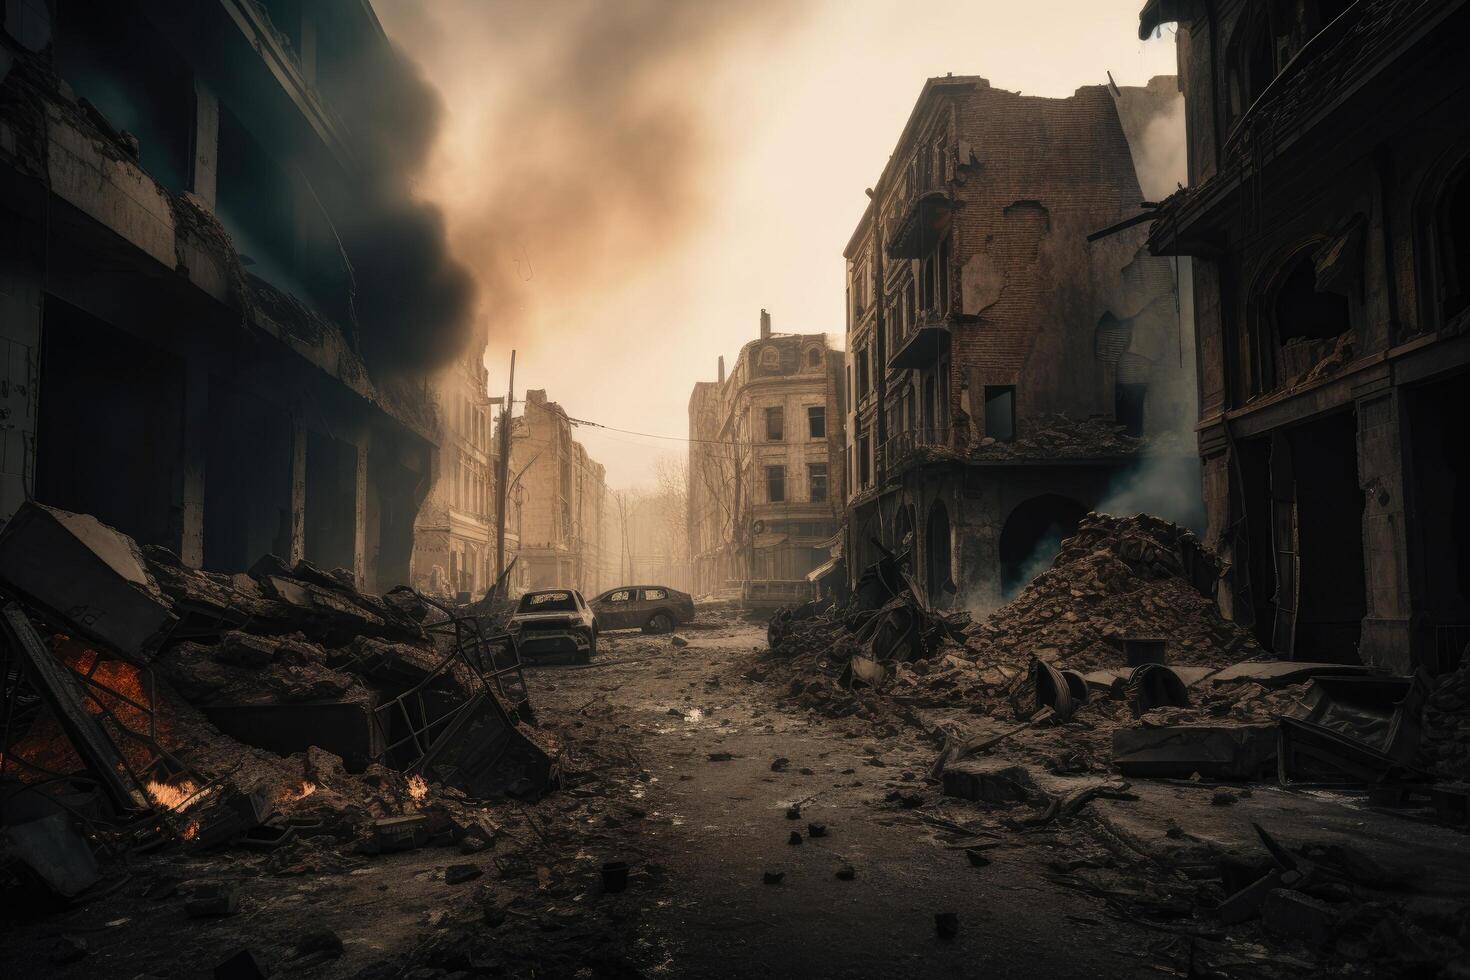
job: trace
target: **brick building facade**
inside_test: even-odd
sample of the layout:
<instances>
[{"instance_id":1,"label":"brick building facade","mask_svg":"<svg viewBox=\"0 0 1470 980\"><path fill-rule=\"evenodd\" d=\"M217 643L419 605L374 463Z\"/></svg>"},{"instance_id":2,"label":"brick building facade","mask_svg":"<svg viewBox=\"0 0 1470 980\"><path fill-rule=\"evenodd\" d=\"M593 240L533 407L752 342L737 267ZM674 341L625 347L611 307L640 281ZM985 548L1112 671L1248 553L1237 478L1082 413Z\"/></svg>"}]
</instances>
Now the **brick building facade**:
<instances>
[{"instance_id":1,"label":"brick building facade","mask_svg":"<svg viewBox=\"0 0 1470 980\"><path fill-rule=\"evenodd\" d=\"M1463 63L1470 13L1464 0L1307 0L1288 4L1240 0L1155 2L1142 12L1141 35L1176 20L1188 131L1190 189L1166 201L1149 239L1155 254L1194 256L1200 384L1199 435L1211 543L1233 563L1219 599L1228 615L1253 626L1262 644L1284 658L1345 660L1357 657L1398 670L1453 667L1470 636L1470 312L1470 84Z\"/></svg>"},{"instance_id":2,"label":"brick building facade","mask_svg":"<svg viewBox=\"0 0 1470 980\"><path fill-rule=\"evenodd\" d=\"M483 593L494 582L496 555L495 479L498 451L493 439L493 415L488 393L488 375L483 360L486 344L483 332L436 382L436 398L442 422L441 441L435 456L435 483L415 522L414 566L416 587L436 593ZM508 520L507 562L516 554L515 515L512 511Z\"/></svg>"},{"instance_id":3,"label":"brick building facade","mask_svg":"<svg viewBox=\"0 0 1470 980\"><path fill-rule=\"evenodd\" d=\"M695 594L735 590L757 600L805 594L807 573L827 561L839 527L845 486L842 458L845 399L842 352L830 348L825 334L773 334L770 315L762 310L759 339L744 345L727 377L721 357L718 381L696 383L690 399L689 530Z\"/></svg>"},{"instance_id":4,"label":"brick building facade","mask_svg":"<svg viewBox=\"0 0 1470 980\"><path fill-rule=\"evenodd\" d=\"M1024 577L1029 561L1114 491L1123 476L1163 451L1159 437L1187 415L1191 390L1182 381L1187 331L1181 331L1171 262L1147 255L1137 226L1090 243L1089 235L1139 213L1142 194L1123 119L1134 129L1178 96L1168 78L1145 89L1082 88L1066 99L1029 97L993 88L984 78L948 76L927 81L847 248L849 385L852 395L848 426L848 567L854 577L876 556L873 538L898 548L909 541L920 581L937 604L991 604ZM1187 464L1173 478L1189 480Z\"/></svg>"},{"instance_id":5,"label":"brick building facade","mask_svg":"<svg viewBox=\"0 0 1470 980\"><path fill-rule=\"evenodd\" d=\"M510 492L521 503L512 526L520 542L515 583L526 589L574 587L590 597L611 584L607 564L607 495L604 466L590 459L584 447L572 438L572 426L562 406L548 400L544 389L527 390L524 414L514 419L510 468L511 479L518 481Z\"/></svg>"}]
</instances>

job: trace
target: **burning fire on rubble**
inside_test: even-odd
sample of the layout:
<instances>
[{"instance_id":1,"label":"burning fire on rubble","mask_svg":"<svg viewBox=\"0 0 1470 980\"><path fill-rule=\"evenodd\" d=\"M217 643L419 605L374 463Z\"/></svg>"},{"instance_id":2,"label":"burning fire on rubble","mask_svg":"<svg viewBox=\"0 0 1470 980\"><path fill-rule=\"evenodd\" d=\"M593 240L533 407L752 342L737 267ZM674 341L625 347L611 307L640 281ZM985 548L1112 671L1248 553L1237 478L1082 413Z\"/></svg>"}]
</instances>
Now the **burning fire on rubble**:
<instances>
[{"instance_id":1,"label":"burning fire on rubble","mask_svg":"<svg viewBox=\"0 0 1470 980\"><path fill-rule=\"evenodd\" d=\"M296 802L310 796L316 792L317 788L316 784L308 780L303 782L298 789L284 789L277 797L277 802L282 804Z\"/></svg>"},{"instance_id":2,"label":"burning fire on rubble","mask_svg":"<svg viewBox=\"0 0 1470 980\"><path fill-rule=\"evenodd\" d=\"M429 790L428 782L419 774L415 774L408 777L407 784L408 792L411 799L415 804L420 803L426 798Z\"/></svg>"},{"instance_id":3,"label":"burning fire on rubble","mask_svg":"<svg viewBox=\"0 0 1470 980\"><path fill-rule=\"evenodd\" d=\"M150 800L156 805L166 810L178 810L193 799L197 792L197 785L191 780L186 779L174 784L151 779L146 785L145 790Z\"/></svg>"}]
</instances>

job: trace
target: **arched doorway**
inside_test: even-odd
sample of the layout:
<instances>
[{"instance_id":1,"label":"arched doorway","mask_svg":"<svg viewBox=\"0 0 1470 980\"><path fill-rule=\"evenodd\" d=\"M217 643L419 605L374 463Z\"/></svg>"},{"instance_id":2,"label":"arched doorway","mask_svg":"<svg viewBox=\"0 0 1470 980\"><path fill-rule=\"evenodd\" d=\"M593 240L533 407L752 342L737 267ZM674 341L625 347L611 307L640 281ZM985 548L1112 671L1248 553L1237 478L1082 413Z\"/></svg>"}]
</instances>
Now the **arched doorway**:
<instances>
[{"instance_id":1,"label":"arched doorway","mask_svg":"<svg viewBox=\"0 0 1470 980\"><path fill-rule=\"evenodd\" d=\"M926 572L925 583L931 601L941 604L957 590L951 574L951 526L946 507L942 501L935 501L930 508L925 535L926 553Z\"/></svg>"},{"instance_id":2,"label":"arched doorway","mask_svg":"<svg viewBox=\"0 0 1470 980\"><path fill-rule=\"evenodd\" d=\"M1057 553L1061 540L1073 534L1088 509L1074 499L1055 494L1046 494L1031 498L1016 507L1007 518L1000 537L999 550L1002 595L1007 598L1022 588L1048 566Z\"/></svg>"}]
</instances>

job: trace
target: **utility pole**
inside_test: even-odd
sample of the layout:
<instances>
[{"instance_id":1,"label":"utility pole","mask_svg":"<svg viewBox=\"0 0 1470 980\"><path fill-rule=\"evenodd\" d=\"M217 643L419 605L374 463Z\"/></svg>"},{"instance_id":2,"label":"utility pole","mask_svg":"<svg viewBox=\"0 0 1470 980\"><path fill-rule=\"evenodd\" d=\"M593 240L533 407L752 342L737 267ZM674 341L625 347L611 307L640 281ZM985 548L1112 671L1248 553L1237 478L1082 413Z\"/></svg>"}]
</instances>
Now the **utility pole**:
<instances>
[{"instance_id":1,"label":"utility pole","mask_svg":"<svg viewBox=\"0 0 1470 980\"><path fill-rule=\"evenodd\" d=\"M506 396L501 410L500 453L497 468L496 584L498 584L505 571L506 508L508 497L508 479L511 439L511 415L513 400L515 360L516 352L512 349L510 364L509 383Z\"/></svg>"}]
</instances>

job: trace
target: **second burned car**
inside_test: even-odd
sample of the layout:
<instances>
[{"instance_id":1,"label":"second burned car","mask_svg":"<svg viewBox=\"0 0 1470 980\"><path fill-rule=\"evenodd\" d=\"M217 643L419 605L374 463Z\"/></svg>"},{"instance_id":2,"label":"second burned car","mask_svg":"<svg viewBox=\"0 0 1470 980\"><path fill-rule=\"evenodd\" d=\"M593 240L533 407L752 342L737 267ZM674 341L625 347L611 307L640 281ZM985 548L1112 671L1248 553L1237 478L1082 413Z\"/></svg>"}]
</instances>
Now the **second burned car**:
<instances>
[{"instance_id":1,"label":"second burned car","mask_svg":"<svg viewBox=\"0 0 1470 980\"><path fill-rule=\"evenodd\" d=\"M640 629L650 633L666 633L694 619L695 609L692 597L685 593L662 586L622 586L607 591L592 599L591 604L599 630Z\"/></svg>"},{"instance_id":2,"label":"second burned car","mask_svg":"<svg viewBox=\"0 0 1470 980\"><path fill-rule=\"evenodd\" d=\"M528 592L521 597L508 624L509 629L518 635L520 653L529 658L544 656L569 655L578 662L585 663L596 653L598 624L593 612L578 591L570 589L553 589Z\"/></svg>"}]
</instances>

